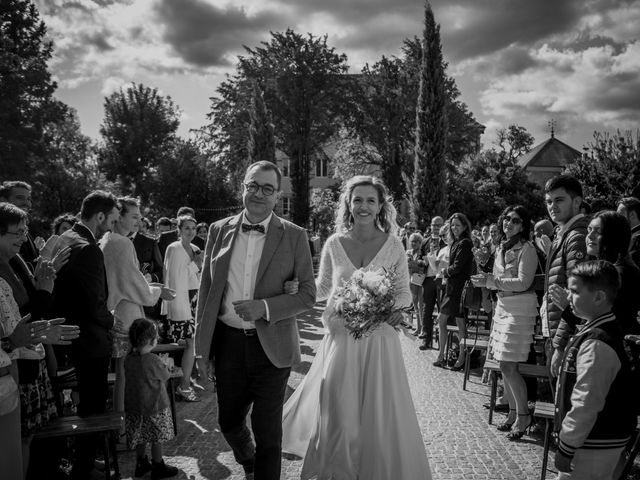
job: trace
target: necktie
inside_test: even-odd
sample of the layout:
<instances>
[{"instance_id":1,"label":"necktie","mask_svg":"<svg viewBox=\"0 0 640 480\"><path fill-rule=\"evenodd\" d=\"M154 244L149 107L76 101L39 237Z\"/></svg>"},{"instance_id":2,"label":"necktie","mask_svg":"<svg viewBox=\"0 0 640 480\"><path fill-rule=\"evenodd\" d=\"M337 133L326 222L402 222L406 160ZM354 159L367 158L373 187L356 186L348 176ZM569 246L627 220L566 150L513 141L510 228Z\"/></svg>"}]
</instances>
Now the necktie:
<instances>
[{"instance_id":1,"label":"necktie","mask_svg":"<svg viewBox=\"0 0 640 480\"><path fill-rule=\"evenodd\" d=\"M265 233L265 229L263 225L259 224L252 225L250 224L244 224L243 222L242 227L242 231L245 233L249 232L253 230L263 234Z\"/></svg>"}]
</instances>

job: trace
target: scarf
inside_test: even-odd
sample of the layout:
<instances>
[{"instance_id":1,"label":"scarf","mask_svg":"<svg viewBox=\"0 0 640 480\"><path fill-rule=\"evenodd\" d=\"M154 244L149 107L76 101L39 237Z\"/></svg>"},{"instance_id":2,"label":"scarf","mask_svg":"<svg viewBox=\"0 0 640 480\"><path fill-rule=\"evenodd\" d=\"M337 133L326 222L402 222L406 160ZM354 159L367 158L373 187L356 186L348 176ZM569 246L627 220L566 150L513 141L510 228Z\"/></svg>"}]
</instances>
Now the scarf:
<instances>
[{"instance_id":1,"label":"scarf","mask_svg":"<svg viewBox=\"0 0 640 480\"><path fill-rule=\"evenodd\" d=\"M501 253L503 264L505 264L505 255L507 251L514 247L517 243L521 242L521 235L522 234L518 233L509 239L506 238L502 240L501 245Z\"/></svg>"}]
</instances>

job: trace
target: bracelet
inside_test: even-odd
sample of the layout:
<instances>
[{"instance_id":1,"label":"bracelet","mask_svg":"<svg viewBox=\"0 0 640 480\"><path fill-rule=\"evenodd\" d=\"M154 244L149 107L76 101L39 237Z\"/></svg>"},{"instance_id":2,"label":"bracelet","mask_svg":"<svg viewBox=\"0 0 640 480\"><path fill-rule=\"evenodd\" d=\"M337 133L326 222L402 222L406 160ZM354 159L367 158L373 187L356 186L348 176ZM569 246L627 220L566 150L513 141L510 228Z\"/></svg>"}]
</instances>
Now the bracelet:
<instances>
[{"instance_id":1,"label":"bracelet","mask_svg":"<svg viewBox=\"0 0 640 480\"><path fill-rule=\"evenodd\" d=\"M15 348L12 341L10 337L6 336L8 337L2 337L0 340L1 347L0 347L3 351L7 353L11 353Z\"/></svg>"}]
</instances>

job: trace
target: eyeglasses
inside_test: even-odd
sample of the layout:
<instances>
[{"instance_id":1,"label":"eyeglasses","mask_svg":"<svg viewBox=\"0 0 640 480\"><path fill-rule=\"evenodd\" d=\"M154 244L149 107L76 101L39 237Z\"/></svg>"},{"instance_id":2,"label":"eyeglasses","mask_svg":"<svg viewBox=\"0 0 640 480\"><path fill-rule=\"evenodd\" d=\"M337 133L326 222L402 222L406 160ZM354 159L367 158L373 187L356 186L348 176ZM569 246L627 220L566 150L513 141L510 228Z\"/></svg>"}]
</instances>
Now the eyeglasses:
<instances>
[{"instance_id":1,"label":"eyeglasses","mask_svg":"<svg viewBox=\"0 0 640 480\"><path fill-rule=\"evenodd\" d=\"M6 234L11 235L18 237L27 237L29 232L28 229L23 229L25 230L19 230L15 232L11 232L7 231Z\"/></svg>"},{"instance_id":2,"label":"eyeglasses","mask_svg":"<svg viewBox=\"0 0 640 480\"><path fill-rule=\"evenodd\" d=\"M506 216L503 221L504 222L510 222L514 224L514 225L518 225L522 224L522 219L518 217Z\"/></svg>"},{"instance_id":3,"label":"eyeglasses","mask_svg":"<svg viewBox=\"0 0 640 480\"><path fill-rule=\"evenodd\" d=\"M274 194L276 190L271 184L260 185L254 182L249 183L245 183L244 186L247 192L254 194L261 190L262 194L266 196L270 196Z\"/></svg>"}]
</instances>

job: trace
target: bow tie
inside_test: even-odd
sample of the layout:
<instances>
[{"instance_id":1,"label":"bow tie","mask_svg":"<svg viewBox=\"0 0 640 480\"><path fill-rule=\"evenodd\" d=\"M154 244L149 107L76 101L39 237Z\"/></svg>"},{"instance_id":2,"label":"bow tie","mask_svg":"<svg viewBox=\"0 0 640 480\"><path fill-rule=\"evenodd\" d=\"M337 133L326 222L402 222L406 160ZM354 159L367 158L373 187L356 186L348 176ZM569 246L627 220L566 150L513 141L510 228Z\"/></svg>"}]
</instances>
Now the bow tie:
<instances>
[{"instance_id":1,"label":"bow tie","mask_svg":"<svg viewBox=\"0 0 640 480\"><path fill-rule=\"evenodd\" d=\"M263 234L265 233L265 229L263 225L259 224L252 225L250 224L244 224L243 222L242 227L242 231L245 233L249 232L253 230Z\"/></svg>"}]
</instances>

